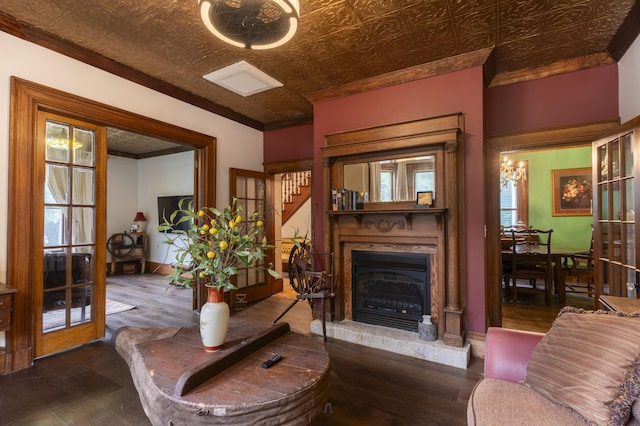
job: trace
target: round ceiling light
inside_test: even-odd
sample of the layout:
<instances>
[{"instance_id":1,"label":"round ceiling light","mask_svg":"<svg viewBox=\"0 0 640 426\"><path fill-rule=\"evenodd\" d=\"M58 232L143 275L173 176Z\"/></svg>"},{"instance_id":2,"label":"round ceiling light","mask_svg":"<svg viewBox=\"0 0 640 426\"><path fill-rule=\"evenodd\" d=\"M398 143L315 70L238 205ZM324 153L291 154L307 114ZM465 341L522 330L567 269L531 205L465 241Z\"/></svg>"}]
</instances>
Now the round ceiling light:
<instances>
[{"instance_id":1,"label":"round ceiling light","mask_svg":"<svg viewBox=\"0 0 640 426\"><path fill-rule=\"evenodd\" d=\"M215 36L232 45L249 49L268 49L281 46L291 39L297 30L299 17L299 0L199 0L199 9L201 17L205 25Z\"/></svg>"}]
</instances>

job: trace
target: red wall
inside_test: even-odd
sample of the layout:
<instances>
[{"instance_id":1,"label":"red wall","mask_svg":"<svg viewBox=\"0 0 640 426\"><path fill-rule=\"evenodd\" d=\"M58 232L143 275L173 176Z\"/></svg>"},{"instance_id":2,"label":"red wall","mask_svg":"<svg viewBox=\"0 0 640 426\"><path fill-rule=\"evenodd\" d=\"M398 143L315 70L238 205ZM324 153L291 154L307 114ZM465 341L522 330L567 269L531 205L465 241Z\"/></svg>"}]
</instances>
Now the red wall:
<instances>
[{"instance_id":1,"label":"red wall","mask_svg":"<svg viewBox=\"0 0 640 426\"><path fill-rule=\"evenodd\" d=\"M314 139L315 157L320 158L319 148L325 145L324 136L331 133L408 121L462 112L465 119L465 202L467 206L483 206L483 94L482 67L470 69L411 82L348 97L320 103L314 106ZM466 235L466 253L463 257L467 273L468 327L473 330L484 332L485 297L484 292L484 247L483 232L484 216L481 208L468 208L465 219ZM314 240L323 235L322 222L314 221ZM323 194L322 182L318 178L314 182L314 194ZM322 168L320 162L315 162L314 176L321 176ZM321 205L314 205L314 217L322 217Z\"/></svg>"},{"instance_id":2,"label":"red wall","mask_svg":"<svg viewBox=\"0 0 640 426\"><path fill-rule=\"evenodd\" d=\"M308 159L313 158L313 124L300 126L270 131L264 133L264 163L268 163Z\"/></svg>"},{"instance_id":3,"label":"red wall","mask_svg":"<svg viewBox=\"0 0 640 426\"><path fill-rule=\"evenodd\" d=\"M484 90L482 68L478 67L316 104L314 108L314 125L265 133L265 162L293 160L293 151L305 151L298 159L309 158L308 151L315 159L313 176L323 176L319 148L325 144L324 136L332 133L407 121L460 112L464 114L465 122L465 248L467 327L469 331L484 333L486 316L485 287L484 213L485 209L484 174L483 166L484 158L483 142L485 137L618 118L618 89L617 66L613 65L584 71ZM323 218L320 202L325 190L320 179L314 179L314 218ZM314 242L322 245L323 225L321 220L314 220Z\"/></svg>"},{"instance_id":4,"label":"red wall","mask_svg":"<svg viewBox=\"0 0 640 426\"><path fill-rule=\"evenodd\" d=\"M565 126L609 119L618 119L618 67L614 64L607 66L520 83L487 89L485 109L485 133L487 137L529 131L531 130Z\"/></svg>"}]
</instances>

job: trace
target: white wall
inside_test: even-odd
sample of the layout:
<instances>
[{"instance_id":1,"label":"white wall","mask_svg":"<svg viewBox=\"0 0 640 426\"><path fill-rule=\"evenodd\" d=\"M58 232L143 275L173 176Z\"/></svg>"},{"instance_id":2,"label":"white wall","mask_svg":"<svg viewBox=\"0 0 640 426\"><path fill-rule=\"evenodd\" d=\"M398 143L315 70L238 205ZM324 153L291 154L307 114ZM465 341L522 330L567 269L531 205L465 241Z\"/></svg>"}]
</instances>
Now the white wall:
<instances>
[{"instance_id":1,"label":"white wall","mask_svg":"<svg viewBox=\"0 0 640 426\"><path fill-rule=\"evenodd\" d=\"M193 195L194 169L194 153L190 151L181 153L139 160L113 156L109 156L108 163L107 210L107 237L112 234L128 231L137 211L142 211L147 219L146 226L146 231L148 238L148 261L169 264L174 262L175 258L172 253L167 251L168 246L159 244L166 238L156 229L159 223L157 201L157 197L161 196L184 195ZM111 260L107 255L107 261Z\"/></svg>"},{"instance_id":2,"label":"white wall","mask_svg":"<svg viewBox=\"0 0 640 426\"><path fill-rule=\"evenodd\" d=\"M0 67L0 198L7 206L8 182L8 149L10 109L10 77L15 76L132 112L215 137L218 141L217 204L221 205L229 201L228 167L234 167L255 170L262 170L263 137L261 132L157 92L7 34L0 31L0 55L2 59ZM6 280L6 239L0 239L0 280ZM6 208L0 208L0 234L5 236L8 225Z\"/></svg>"},{"instance_id":3,"label":"white wall","mask_svg":"<svg viewBox=\"0 0 640 426\"><path fill-rule=\"evenodd\" d=\"M286 222L282 224L282 228L281 232L283 238L291 238L295 236L296 232L298 236L307 236L310 240L313 236L311 234L312 230L311 201L309 198Z\"/></svg>"},{"instance_id":4,"label":"white wall","mask_svg":"<svg viewBox=\"0 0 640 426\"><path fill-rule=\"evenodd\" d=\"M138 204L138 185L132 185L132 182L138 182L138 160L114 156L109 156L107 163L107 224L106 228L107 232L107 237L115 233L121 233L129 230L135 215Z\"/></svg>"},{"instance_id":5,"label":"white wall","mask_svg":"<svg viewBox=\"0 0 640 426\"><path fill-rule=\"evenodd\" d=\"M640 115L640 37L637 37L632 45L620 61L618 65L619 73L619 106L621 122L624 123L635 117Z\"/></svg>"},{"instance_id":6,"label":"white wall","mask_svg":"<svg viewBox=\"0 0 640 426\"><path fill-rule=\"evenodd\" d=\"M147 219L146 230L148 238L148 261L169 264L175 262L175 256L173 251L168 251L168 246L161 243L166 237L156 229L159 223L157 200L158 196L194 195L194 152L184 152L179 154L150 158L139 161L138 196L138 210L143 211Z\"/></svg>"}]
</instances>

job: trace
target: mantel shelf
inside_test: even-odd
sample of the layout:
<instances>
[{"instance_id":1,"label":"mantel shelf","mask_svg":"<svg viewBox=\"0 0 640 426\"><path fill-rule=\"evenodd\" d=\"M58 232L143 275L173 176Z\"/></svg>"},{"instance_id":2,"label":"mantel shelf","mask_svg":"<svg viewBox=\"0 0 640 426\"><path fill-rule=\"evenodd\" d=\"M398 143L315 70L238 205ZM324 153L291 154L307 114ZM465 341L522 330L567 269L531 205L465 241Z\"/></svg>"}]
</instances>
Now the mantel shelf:
<instances>
[{"instance_id":1,"label":"mantel shelf","mask_svg":"<svg viewBox=\"0 0 640 426\"><path fill-rule=\"evenodd\" d=\"M331 211L325 212L330 216L351 216L355 217L358 224L358 229L362 229L362 221L364 216L375 215L404 215L408 229L412 229L412 219L413 215L434 215L439 216L445 214L447 210L446 208L414 208L412 209L377 210L367 210L363 209L357 210L347 210Z\"/></svg>"}]
</instances>

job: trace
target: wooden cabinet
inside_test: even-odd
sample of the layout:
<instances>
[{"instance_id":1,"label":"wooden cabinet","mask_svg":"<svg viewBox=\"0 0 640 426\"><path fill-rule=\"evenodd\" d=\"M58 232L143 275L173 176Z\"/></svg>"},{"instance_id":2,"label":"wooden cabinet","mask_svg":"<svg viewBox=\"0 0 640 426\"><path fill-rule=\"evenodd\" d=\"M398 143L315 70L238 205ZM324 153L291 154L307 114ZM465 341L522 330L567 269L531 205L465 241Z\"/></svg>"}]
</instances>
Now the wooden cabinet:
<instances>
[{"instance_id":1,"label":"wooden cabinet","mask_svg":"<svg viewBox=\"0 0 640 426\"><path fill-rule=\"evenodd\" d=\"M627 282L637 285L636 272L640 266L636 244L638 240L638 229L636 219L636 212L640 212L640 201L639 186L634 177L640 175L640 159L638 150L640 149L640 116L614 130L611 134L593 143L593 154L594 162L593 171L594 191L593 195L595 243L595 283L596 297L602 294L614 296L627 296Z\"/></svg>"},{"instance_id":2,"label":"wooden cabinet","mask_svg":"<svg viewBox=\"0 0 640 426\"><path fill-rule=\"evenodd\" d=\"M8 372L7 363L7 358L8 358L6 345L7 339L5 333L11 330L13 317L14 293L16 293L17 289L10 287L3 283L0 283L0 375L4 375Z\"/></svg>"},{"instance_id":3,"label":"wooden cabinet","mask_svg":"<svg viewBox=\"0 0 640 426\"><path fill-rule=\"evenodd\" d=\"M108 239L107 246L108 250L112 257L111 264L111 275L115 274L116 270L116 263L121 262L136 261L140 262L140 273L144 274L145 270L148 247L147 235L142 232L133 232L129 233L114 234Z\"/></svg>"},{"instance_id":4,"label":"wooden cabinet","mask_svg":"<svg viewBox=\"0 0 640 426\"><path fill-rule=\"evenodd\" d=\"M17 290L0 283L0 332L7 331L11 329L12 322L13 300L13 294Z\"/></svg>"}]
</instances>

